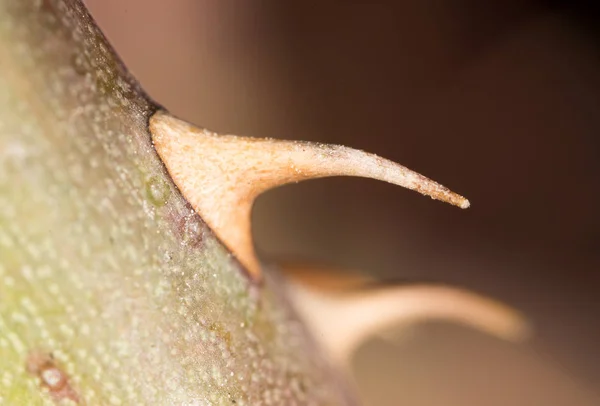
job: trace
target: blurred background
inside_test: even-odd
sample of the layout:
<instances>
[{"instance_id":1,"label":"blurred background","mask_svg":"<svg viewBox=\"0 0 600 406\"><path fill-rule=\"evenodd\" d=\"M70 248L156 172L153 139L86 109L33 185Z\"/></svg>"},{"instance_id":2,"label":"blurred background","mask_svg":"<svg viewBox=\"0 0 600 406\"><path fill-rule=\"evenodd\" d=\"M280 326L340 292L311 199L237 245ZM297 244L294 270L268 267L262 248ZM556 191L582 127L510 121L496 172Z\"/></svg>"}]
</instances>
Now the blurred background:
<instances>
[{"instance_id":1,"label":"blurred background","mask_svg":"<svg viewBox=\"0 0 600 406\"><path fill-rule=\"evenodd\" d=\"M259 198L254 214L254 232L262 257L310 260L363 271L382 279L434 280L468 288L502 300L526 312L536 327L534 341L518 347L455 326L431 324L412 329L395 344L374 340L360 348L354 362L361 398L369 405L467 406L524 405L600 405L600 140L600 27L595 2L512 0L402 0L383 2L312 2L204 0L86 0L94 16L118 52L152 97L179 116L221 133L339 143L373 152L408 166L470 198L472 207L465 212L388 184L361 179L332 178L279 188Z\"/></svg>"}]
</instances>

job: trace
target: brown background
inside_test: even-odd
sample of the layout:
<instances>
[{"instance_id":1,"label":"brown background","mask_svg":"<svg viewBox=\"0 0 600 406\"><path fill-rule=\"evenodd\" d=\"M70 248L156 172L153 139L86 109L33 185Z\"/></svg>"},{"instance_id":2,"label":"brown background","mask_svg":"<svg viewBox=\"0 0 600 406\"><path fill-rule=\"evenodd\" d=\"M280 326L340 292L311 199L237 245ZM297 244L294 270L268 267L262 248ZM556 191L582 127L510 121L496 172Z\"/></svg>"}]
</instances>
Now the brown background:
<instances>
[{"instance_id":1,"label":"brown background","mask_svg":"<svg viewBox=\"0 0 600 406\"><path fill-rule=\"evenodd\" d=\"M310 2L207 0L87 0L92 12L129 67L155 99L181 117L219 132L340 143L374 152L413 168L469 197L473 207L465 212L380 182L343 178L314 181L276 190L259 199L254 216L256 241L265 257L310 259L367 271L382 278L441 281L463 286L497 297L527 312L536 326L536 341L519 348L453 326L431 325L409 331L396 345L375 341L364 346L355 357L361 394L371 405L600 405L600 328L600 224L599 205L600 56L597 13L588 6L594 2L563 2L452 0L407 0L383 2Z\"/></svg>"}]
</instances>

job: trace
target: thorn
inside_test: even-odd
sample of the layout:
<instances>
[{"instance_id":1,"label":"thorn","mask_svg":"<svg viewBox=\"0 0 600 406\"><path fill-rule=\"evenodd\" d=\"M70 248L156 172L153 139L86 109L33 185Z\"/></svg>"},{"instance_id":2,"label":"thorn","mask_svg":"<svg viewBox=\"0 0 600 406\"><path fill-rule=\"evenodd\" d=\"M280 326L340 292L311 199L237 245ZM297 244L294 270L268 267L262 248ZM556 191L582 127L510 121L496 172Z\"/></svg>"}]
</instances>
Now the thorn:
<instances>
[{"instance_id":1,"label":"thorn","mask_svg":"<svg viewBox=\"0 0 600 406\"><path fill-rule=\"evenodd\" d=\"M251 233L250 219L251 209L255 198L267 190L282 185L317 178L335 176L355 176L377 179L402 186L433 198L464 208L470 207L468 200L443 186L405 167L372 154L342 146L303 142L221 135L195 127L160 110L150 120L149 126L155 148L176 185L190 204L256 280L261 278L260 264L255 254Z\"/></svg>"},{"instance_id":2,"label":"thorn","mask_svg":"<svg viewBox=\"0 0 600 406\"><path fill-rule=\"evenodd\" d=\"M465 290L441 285L390 285L377 288L358 288L359 284L356 275L350 274L348 284L341 272L333 273L340 280L339 285L346 285L350 289L335 289L328 278L323 278L324 268L312 270L308 267L300 267L291 265L282 269L288 278L289 293L296 308L316 339L318 340L335 362L344 367L348 365L354 352L360 344L393 328L404 328L420 322L440 320L465 325L505 340L517 342L527 338L531 335L530 325L519 312L499 302ZM367 287L370 280L363 277L363 286ZM321 280L326 282L322 289L318 286Z\"/></svg>"}]
</instances>

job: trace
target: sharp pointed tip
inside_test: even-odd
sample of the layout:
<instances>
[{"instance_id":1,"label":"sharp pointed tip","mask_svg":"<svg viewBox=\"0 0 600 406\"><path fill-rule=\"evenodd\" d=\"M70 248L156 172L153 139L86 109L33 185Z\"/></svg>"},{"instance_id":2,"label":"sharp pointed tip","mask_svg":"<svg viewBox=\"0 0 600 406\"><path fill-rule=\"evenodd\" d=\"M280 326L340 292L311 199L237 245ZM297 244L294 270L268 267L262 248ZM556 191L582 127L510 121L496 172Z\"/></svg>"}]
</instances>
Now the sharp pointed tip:
<instances>
[{"instance_id":1,"label":"sharp pointed tip","mask_svg":"<svg viewBox=\"0 0 600 406\"><path fill-rule=\"evenodd\" d=\"M462 209L466 209L470 207L470 203L468 199L442 186L442 191L437 190L438 188L431 190L427 191L429 195L433 198L452 205L458 207Z\"/></svg>"},{"instance_id":2,"label":"sharp pointed tip","mask_svg":"<svg viewBox=\"0 0 600 406\"><path fill-rule=\"evenodd\" d=\"M459 207L462 209L466 209L470 207L470 202L469 200L465 198L461 198L461 201L459 201L458 206Z\"/></svg>"},{"instance_id":3,"label":"sharp pointed tip","mask_svg":"<svg viewBox=\"0 0 600 406\"><path fill-rule=\"evenodd\" d=\"M470 207L470 201L462 196L459 195L451 191L448 190L441 193L434 191L429 191L425 193L436 200L458 207L462 209L466 209Z\"/></svg>"},{"instance_id":4,"label":"sharp pointed tip","mask_svg":"<svg viewBox=\"0 0 600 406\"><path fill-rule=\"evenodd\" d=\"M467 199L435 181L398 163L367 152L347 147L333 146L328 147L341 152L336 162L337 166L336 171L338 175L349 175L372 178L390 183L410 189L432 198L464 209L469 207L470 203ZM329 168L333 167L330 162Z\"/></svg>"}]
</instances>

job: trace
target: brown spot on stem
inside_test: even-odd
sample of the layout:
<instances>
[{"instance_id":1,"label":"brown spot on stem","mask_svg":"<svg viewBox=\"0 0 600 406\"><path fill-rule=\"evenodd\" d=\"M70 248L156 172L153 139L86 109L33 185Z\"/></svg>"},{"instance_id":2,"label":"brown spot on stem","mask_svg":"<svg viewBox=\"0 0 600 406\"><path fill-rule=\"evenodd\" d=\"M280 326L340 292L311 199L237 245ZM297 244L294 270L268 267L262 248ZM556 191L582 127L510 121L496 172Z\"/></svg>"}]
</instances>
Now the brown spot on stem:
<instances>
[{"instance_id":1,"label":"brown spot on stem","mask_svg":"<svg viewBox=\"0 0 600 406\"><path fill-rule=\"evenodd\" d=\"M209 331L213 332L217 338L225 343L228 349L231 348L231 342L232 340L231 333L225 329L225 327L219 323L213 322L208 327Z\"/></svg>"},{"instance_id":2,"label":"brown spot on stem","mask_svg":"<svg viewBox=\"0 0 600 406\"><path fill-rule=\"evenodd\" d=\"M184 210L172 210L167 212L166 215L170 223L177 238L186 246L196 249L200 248L202 246L204 238L203 229L204 226L198 216L188 204Z\"/></svg>"},{"instance_id":3,"label":"brown spot on stem","mask_svg":"<svg viewBox=\"0 0 600 406\"><path fill-rule=\"evenodd\" d=\"M68 376L64 370L59 366L51 353L33 352L28 356L26 363L27 372L35 376L39 379L41 385L56 402L67 399L79 404L79 397L77 393L71 385Z\"/></svg>"}]
</instances>

